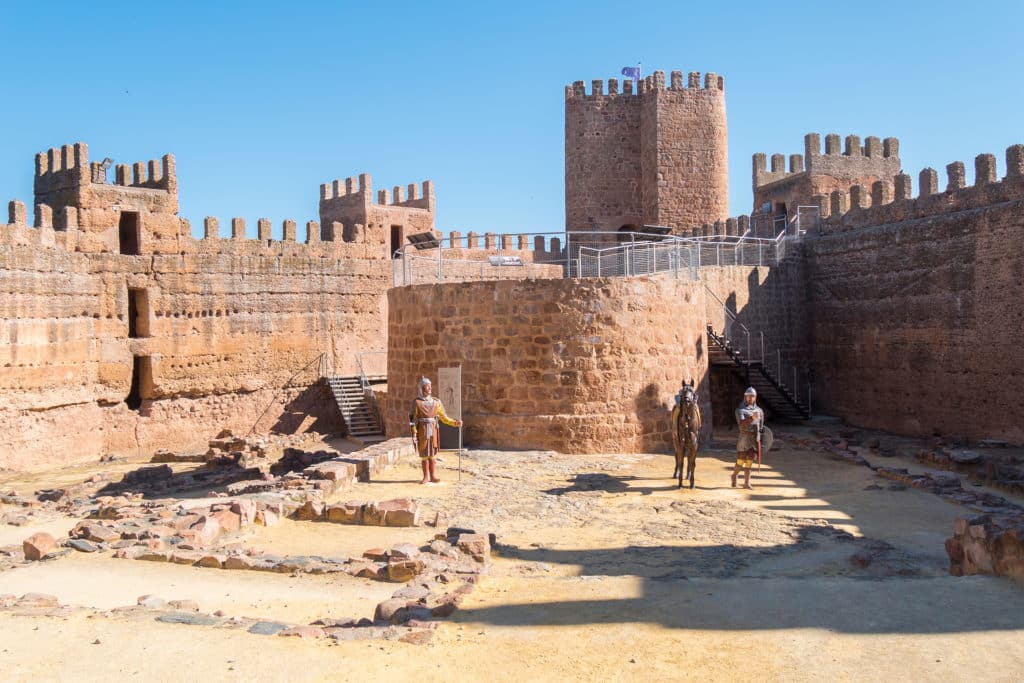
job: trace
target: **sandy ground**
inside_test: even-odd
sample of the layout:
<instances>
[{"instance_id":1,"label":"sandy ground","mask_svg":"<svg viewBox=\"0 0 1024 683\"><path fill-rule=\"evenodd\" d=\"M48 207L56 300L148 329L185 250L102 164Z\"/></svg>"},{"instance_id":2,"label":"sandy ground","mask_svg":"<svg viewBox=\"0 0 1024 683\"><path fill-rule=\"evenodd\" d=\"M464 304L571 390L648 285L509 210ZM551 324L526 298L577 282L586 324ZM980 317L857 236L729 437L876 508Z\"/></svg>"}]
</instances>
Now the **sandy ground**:
<instances>
[{"instance_id":1,"label":"sandy ground","mask_svg":"<svg viewBox=\"0 0 1024 683\"><path fill-rule=\"evenodd\" d=\"M1024 665L1024 585L992 577L950 578L943 543L963 510L925 492L892 490L871 472L782 442L746 491L729 487L730 451L726 436L701 453L695 491L674 488L671 457L649 455L567 456L550 453L477 451L465 455L462 482L456 479L454 454L445 455L444 484L418 486L418 463L410 461L338 497L363 500L410 496L457 524L497 533L499 543L491 572L454 617L441 623L432 642L423 646L383 641L334 643L258 636L213 627L160 624L143 615L52 618L0 614L0 676L4 680L366 680L398 676L429 680L896 680L1020 680ZM303 576L222 571L77 555L0 573L0 593L48 592L68 603L104 609L133 604L141 594L198 601L202 611L304 622L321 617L367 616L396 586L342 576ZM433 529L386 529L288 521L245 537L246 544L282 553L349 555L402 541L425 542ZM0 487L42 488L63 478L77 482L89 472L64 470L17 480L8 475ZM0 526L0 544L20 540L35 529ZM74 521L57 519L44 525L65 533ZM849 561L856 552L869 559L866 566Z\"/></svg>"}]
</instances>

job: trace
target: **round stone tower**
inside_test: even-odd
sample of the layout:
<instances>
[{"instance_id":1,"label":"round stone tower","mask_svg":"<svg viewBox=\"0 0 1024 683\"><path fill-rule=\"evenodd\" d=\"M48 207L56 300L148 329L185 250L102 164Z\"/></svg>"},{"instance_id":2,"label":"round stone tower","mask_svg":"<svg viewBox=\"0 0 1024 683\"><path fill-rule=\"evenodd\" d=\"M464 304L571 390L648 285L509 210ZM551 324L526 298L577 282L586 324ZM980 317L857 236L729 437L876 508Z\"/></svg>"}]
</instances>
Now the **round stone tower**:
<instances>
[{"instance_id":1,"label":"round stone tower","mask_svg":"<svg viewBox=\"0 0 1024 683\"><path fill-rule=\"evenodd\" d=\"M664 72L658 71L638 82L635 93L632 80L625 80L620 93L618 79L609 79L607 94L602 80L594 80L589 95L582 80L566 87L565 110L565 184L566 226L568 230L611 232L647 224L670 226L675 233L728 217L728 163L724 79L713 73L705 74L702 87L700 73L690 73L684 88L682 72L672 71L670 85L666 87Z\"/></svg>"}]
</instances>

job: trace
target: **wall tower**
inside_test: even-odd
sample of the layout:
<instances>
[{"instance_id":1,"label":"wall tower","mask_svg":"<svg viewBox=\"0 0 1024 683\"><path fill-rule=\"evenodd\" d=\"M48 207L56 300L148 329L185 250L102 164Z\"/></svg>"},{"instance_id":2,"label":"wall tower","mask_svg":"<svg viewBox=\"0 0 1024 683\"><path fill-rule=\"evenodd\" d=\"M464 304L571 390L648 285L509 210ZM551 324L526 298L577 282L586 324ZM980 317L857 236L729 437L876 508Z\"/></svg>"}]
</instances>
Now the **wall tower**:
<instances>
[{"instance_id":1,"label":"wall tower","mask_svg":"<svg viewBox=\"0 0 1024 683\"><path fill-rule=\"evenodd\" d=\"M668 225L678 232L726 218L728 211L728 163L724 79L713 73L702 74L691 72L684 87L682 71L673 71L667 88L664 71L658 71L638 82L635 93L632 80L624 80L620 93L618 79L608 79L606 94L603 80L594 80L588 95L583 80L565 88L565 181L566 229L609 232L646 224Z\"/></svg>"}]
</instances>

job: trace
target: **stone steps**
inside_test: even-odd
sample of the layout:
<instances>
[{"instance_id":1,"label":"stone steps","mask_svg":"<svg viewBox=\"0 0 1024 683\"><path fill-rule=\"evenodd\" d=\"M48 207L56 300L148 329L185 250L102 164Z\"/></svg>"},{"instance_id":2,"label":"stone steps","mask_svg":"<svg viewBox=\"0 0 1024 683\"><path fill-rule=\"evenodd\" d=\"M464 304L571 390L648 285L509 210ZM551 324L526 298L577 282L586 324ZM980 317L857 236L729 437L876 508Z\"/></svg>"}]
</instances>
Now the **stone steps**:
<instances>
[{"instance_id":1,"label":"stone steps","mask_svg":"<svg viewBox=\"0 0 1024 683\"><path fill-rule=\"evenodd\" d=\"M373 443L381 441L385 438L377 413L368 401L359 377L351 376L325 378L326 382L331 391L342 417L346 424L349 435L364 443Z\"/></svg>"}]
</instances>

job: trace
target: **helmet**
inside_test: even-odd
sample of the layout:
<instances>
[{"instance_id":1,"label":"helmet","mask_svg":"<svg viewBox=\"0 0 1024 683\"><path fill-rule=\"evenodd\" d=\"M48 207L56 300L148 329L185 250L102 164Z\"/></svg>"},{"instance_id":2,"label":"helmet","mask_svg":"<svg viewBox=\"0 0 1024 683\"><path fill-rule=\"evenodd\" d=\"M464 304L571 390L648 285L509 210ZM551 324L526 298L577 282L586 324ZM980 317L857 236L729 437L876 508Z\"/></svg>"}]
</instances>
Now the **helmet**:
<instances>
[{"instance_id":1,"label":"helmet","mask_svg":"<svg viewBox=\"0 0 1024 683\"><path fill-rule=\"evenodd\" d=\"M743 396L757 396L757 394L756 390L752 387L748 387L745 392Z\"/></svg>"}]
</instances>

